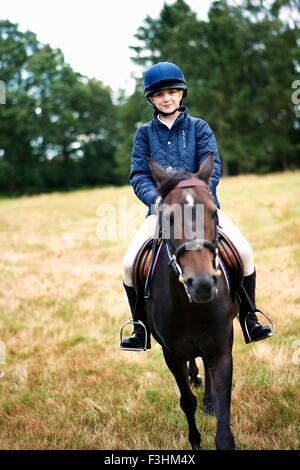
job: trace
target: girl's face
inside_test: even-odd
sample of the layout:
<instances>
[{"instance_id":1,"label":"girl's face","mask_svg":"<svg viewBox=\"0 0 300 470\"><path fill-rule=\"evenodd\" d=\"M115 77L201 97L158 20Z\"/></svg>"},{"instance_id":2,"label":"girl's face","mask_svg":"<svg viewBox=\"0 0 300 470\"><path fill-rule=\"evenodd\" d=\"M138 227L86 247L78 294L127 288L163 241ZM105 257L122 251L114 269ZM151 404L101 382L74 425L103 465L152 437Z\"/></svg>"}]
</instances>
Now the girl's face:
<instances>
[{"instance_id":1,"label":"girl's face","mask_svg":"<svg viewBox=\"0 0 300 470\"><path fill-rule=\"evenodd\" d=\"M163 112L169 113L173 111L179 107L183 94L183 90L169 89L165 89L167 90L162 90L153 94L150 99L152 103L156 106L157 109Z\"/></svg>"}]
</instances>

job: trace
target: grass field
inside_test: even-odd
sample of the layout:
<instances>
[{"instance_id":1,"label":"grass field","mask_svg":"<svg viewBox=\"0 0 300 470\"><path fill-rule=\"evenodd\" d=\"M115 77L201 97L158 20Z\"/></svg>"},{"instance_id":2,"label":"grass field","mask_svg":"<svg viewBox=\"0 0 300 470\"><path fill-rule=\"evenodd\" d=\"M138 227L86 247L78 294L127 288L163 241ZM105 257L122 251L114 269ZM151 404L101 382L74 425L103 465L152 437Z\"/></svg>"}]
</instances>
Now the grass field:
<instances>
[{"instance_id":1,"label":"grass field","mask_svg":"<svg viewBox=\"0 0 300 470\"><path fill-rule=\"evenodd\" d=\"M130 187L89 190L14 199L0 199L0 338L6 348L6 364L0 365L0 449L189 449L186 420L179 406L177 387L163 360L160 346L153 340L152 350L143 353L123 352L118 349L120 325L130 316L123 291L120 261L130 240L102 240L95 234L99 218L96 214L98 205L128 199L130 204L137 204ZM222 208L239 226L246 235L254 248L258 282L258 305L273 317L278 332L273 338L251 345L244 344L238 323L235 319L234 370L232 401L232 426L238 449L299 449L300 423L300 273L300 172L262 176L246 176L223 179L218 190ZM197 393L199 400L197 419L204 449L214 449L215 418L203 417L201 404L202 392L201 388ZM140 205L131 222L138 225L144 217L145 209Z\"/></svg>"}]
</instances>

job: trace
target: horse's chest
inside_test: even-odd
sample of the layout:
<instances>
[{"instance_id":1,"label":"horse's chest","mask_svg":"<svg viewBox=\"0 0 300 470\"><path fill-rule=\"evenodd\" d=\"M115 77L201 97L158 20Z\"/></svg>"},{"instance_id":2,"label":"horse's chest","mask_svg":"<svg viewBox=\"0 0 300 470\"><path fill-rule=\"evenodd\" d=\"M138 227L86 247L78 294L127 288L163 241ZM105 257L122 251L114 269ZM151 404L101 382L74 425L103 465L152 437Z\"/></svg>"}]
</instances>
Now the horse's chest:
<instances>
[{"instance_id":1,"label":"horse's chest","mask_svg":"<svg viewBox=\"0 0 300 470\"><path fill-rule=\"evenodd\" d=\"M167 342L168 348L173 351L171 352L179 358L185 361L187 361L193 358L203 355L203 349L204 345L201 340L201 335L196 335L190 332L186 334L171 340Z\"/></svg>"}]
</instances>

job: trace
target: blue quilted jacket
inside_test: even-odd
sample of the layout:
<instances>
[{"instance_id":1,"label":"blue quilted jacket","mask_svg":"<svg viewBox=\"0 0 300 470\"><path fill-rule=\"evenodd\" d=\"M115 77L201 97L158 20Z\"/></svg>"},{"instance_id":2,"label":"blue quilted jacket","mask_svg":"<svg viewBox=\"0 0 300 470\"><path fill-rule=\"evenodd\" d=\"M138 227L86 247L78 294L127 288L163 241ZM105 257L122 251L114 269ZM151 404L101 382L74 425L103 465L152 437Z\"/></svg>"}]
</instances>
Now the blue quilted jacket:
<instances>
[{"instance_id":1,"label":"blue quilted jacket","mask_svg":"<svg viewBox=\"0 0 300 470\"><path fill-rule=\"evenodd\" d=\"M221 163L218 151L216 140L212 131L207 122L201 119L190 117L187 113L187 108L182 108L182 112L177 118L170 129L158 119L157 111L155 112L151 121L143 125L138 129L134 140L131 163L131 168L129 180L138 198L150 208L158 194L155 183L151 175L147 160L147 158L151 158L158 162L165 169L171 167L176 170L183 169L192 172L198 171L200 163L208 152L213 152L214 158L214 168L213 173L210 179L210 189L214 198L216 206L220 208L216 193L216 188L219 182L221 171Z\"/></svg>"}]
</instances>

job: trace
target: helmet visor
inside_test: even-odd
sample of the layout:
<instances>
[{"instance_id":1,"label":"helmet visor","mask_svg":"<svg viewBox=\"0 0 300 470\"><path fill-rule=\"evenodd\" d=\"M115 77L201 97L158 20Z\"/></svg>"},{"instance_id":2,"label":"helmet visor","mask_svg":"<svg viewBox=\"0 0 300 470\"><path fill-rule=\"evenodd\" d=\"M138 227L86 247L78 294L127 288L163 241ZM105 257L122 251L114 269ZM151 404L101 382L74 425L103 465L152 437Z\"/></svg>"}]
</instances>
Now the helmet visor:
<instances>
[{"instance_id":1,"label":"helmet visor","mask_svg":"<svg viewBox=\"0 0 300 470\"><path fill-rule=\"evenodd\" d=\"M152 85L151 87L146 88L144 94L146 98L148 98L155 93L163 90L170 89L180 89L184 90L184 92L183 96L186 96L187 87L186 84L181 81L175 80L168 80L166 81L161 81L157 83Z\"/></svg>"}]
</instances>

